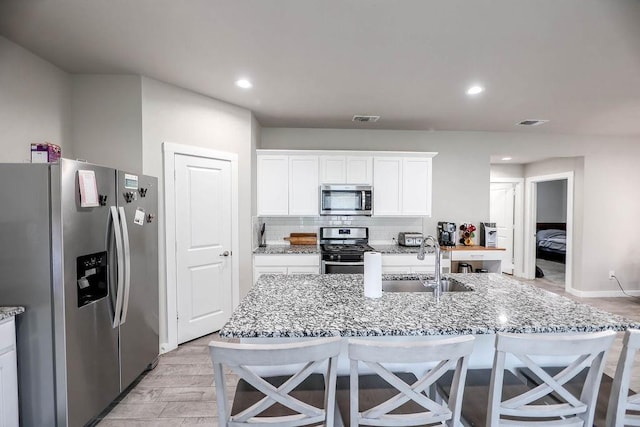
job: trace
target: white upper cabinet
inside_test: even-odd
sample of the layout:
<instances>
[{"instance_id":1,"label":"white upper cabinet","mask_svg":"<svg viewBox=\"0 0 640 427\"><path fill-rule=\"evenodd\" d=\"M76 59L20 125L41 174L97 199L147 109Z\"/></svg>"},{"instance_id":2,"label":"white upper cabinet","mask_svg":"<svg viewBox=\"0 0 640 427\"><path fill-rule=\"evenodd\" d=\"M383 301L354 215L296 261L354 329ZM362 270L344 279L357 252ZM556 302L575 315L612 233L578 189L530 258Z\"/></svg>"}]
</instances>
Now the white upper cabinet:
<instances>
[{"instance_id":1,"label":"white upper cabinet","mask_svg":"<svg viewBox=\"0 0 640 427\"><path fill-rule=\"evenodd\" d=\"M374 157L374 164L373 201L373 216L390 216L402 214L402 180L403 176L402 171L402 157Z\"/></svg>"},{"instance_id":2,"label":"white upper cabinet","mask_svg":"<svg viewBox=\"0 0 640 427\"><path fill-rule=\"evenodd\" d=\"M346 156L320 156L320 184L346 184Z\"/></svg>"},{"instance_id":3,"label":"white upper cabinet","mask_svg":"<svg viewBox=\"0 0 640 427\"><path fill-rule=\"evenodd\" d=\"M262 216L319 216L319 188L321 184L373 184L373 216L431 216L432 180L432 157L438 153L418 152L381 152L286 150L257 150L257 215Z\"/></svg>"},{"instance_id":4,"label":"white upper cabinet","mask_svg":"<svg viewBox=\"0 0 640 427\"><path fill-rule=\"evenodd\" d=\"M373 178L373 157L369 156L346 156L346 163L347 166L346 171L347 177L346 184L372 184Z\"/></svg>"},{"instance_id":5,"label":"white upper cabinet","mask_svg":"<svg viewBox=\"0 0 640 427\"><path fill-rule=\"evenodd\" d=\"M289 156L283 155L261 155L257 157L257 207L258 215L268 216L289 215Z\"/></svg>"},{"instance_id":6,"label":"white upper cabinet","mask_svg":"<svg viewBox=\"0 0 640 427\"><path fill-rule=\"evenodd\" d=\"M417 156L395 157L382 157L374 156L374 179L373 188L374 200L373 204L374 216L431 216L432 183L432 157Z\"/></svg>"},{"instance_id":7,"label":"white upper cabinet","mask_svg":"<svg viewBox=\"0 0 640 427\"><path fill-rule=\"evenodd\" d=\"M373 160L372 156L364 156L328 155L320 156L320 184L372 184L373 171Z\"/></svg>"},{"instance_id":8,"label":"white upper cabinet","mask_svg":"<svg viewBox=\"0 0 640 427\"><path fill-rule=\"evenodd\" d=\"M319 181L318 160L318 156L289 156L289 184L288 188L289 198L289 215L302 216L319 216Z\"/></svg>"},{"instance_id":9,"label":"white upper cabinet","mask_svg":"<svg viewBox=\"0 0 640 427\"><path fill-rule=\"evenodd\" d=\"M318 156L302 155L298 156L261 154L257 156L257 211L259 216L283 216L287 215L304 216L319 216L319 179Z\"/></svg>"},{"instance_id":10,"label":"white upper cabinet","mask_svg":"<svg viewBox=\"0 0 640 427\"><path fill-rule=\"evenodd\" d=\"M432 185L432 158L403 158L402 171L402 214L409 216L431 216Z\"/></svg>"}]
</instances>

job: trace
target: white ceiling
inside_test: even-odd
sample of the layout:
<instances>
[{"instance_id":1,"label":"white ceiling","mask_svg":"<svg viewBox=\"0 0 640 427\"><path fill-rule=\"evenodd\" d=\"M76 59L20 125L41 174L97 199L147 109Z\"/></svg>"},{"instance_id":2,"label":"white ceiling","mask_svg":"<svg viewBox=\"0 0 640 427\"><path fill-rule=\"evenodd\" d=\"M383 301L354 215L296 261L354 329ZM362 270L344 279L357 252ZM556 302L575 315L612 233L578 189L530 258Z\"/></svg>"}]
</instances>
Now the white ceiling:
<instances>
[{"instance_id":1,"label":"white ceiling","mask_svg":"<svg viewBox=\"0 0 640 427\"><path fill-rule=\"evenodd\" d=\"M636 0L316 0L56 0L0 0L0 33L70 73L133 73L146 75L253 110L262 126L548 132L560 133L640 136L640 1ZM351 123L353 114L375 114L383 116L377 124ZM486 86L486 93L472 99L465 95L466 88L476 81ZM524 119L550 119L544 126L523 128L513 125ZM250 78L255 88L242 91L233 82L242 76Z\"/></svg>"}]
</instances>

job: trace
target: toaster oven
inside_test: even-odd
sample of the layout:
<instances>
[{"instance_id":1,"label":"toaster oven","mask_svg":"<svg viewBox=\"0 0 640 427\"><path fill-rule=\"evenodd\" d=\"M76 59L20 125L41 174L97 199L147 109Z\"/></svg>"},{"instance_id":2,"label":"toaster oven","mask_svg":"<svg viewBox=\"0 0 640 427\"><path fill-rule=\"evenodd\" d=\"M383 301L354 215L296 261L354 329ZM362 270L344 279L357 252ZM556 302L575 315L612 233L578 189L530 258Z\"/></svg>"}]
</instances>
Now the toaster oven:
<instances>
[{"instance_id":1,"label":"toaster oven","mask_svg":"<svg viewBox=\"0 0 640 427\"><path fill-rule=\"evenodd\" d=\"M421 246L423 240L423 236L421 233L411 232L400 232L398 235L398 244L402 246Z\"/></svg>"}]
</instances>

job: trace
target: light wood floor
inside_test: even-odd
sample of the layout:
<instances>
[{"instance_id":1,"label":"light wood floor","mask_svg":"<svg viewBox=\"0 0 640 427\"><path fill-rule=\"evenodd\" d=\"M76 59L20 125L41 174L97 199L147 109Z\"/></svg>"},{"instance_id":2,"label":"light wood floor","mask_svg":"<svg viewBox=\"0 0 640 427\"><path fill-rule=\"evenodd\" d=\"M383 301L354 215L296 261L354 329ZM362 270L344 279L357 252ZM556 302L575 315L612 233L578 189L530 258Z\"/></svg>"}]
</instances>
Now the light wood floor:
<instances>
[{"instance_id":1,"label":"light wood floor","mask_svg":"<svg viewBox=\"0 0 640 427\"><path fill-rule=\"evenodd\" d=\"M178 349L161 356L157 367L152 371L142 375L137 384L125 395L120 398L96 423L100 427L116 427L218 426L212 366L209 357L207 344L213 339L217 338L215 333L182 345ZM567 294L551 283L542 280L528 281L537 286L613 313L635 320L640 321L640 300L629 298L580 298ZM613 376L621 347L621 332L609 356L605 371L608 375ZM640 356L636 361L636 368L632 382L635 391L640 389Z\"/></svg>"}]
</instances>

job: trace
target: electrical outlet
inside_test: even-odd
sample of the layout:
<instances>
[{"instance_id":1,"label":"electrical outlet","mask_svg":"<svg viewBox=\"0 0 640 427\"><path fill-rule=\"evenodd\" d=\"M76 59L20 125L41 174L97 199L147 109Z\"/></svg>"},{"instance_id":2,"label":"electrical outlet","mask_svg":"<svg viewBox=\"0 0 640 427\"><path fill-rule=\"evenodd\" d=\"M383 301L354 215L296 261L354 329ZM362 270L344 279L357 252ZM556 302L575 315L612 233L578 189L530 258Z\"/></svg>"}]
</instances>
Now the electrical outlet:
<instances>
[{"instance_id":1,"label":"electrical outlet","mask_svg":"<svg viewBox=\"0 0 640 427\"><path fill-rule=\"evenodd\" d=\"M609 280L614 279L615 275L615 271L614 270L610 270L609 273L609 277L608 275Z\"/></svg>"}]
</instances>

